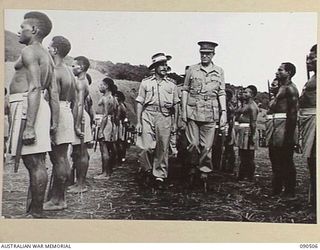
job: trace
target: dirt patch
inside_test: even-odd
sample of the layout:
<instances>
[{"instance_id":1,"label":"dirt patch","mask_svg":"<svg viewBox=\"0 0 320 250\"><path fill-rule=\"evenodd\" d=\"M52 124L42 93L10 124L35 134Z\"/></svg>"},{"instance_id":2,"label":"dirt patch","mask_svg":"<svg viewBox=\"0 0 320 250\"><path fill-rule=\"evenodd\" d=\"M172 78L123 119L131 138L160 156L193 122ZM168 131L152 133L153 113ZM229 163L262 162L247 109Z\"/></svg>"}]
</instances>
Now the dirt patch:
<instances>
[{"instance_id":1,"label":"dirt patch","mask_svg":"<svg viewBox=\"0 0 320 250\"><path fill-rule=\"evenodd\" d=\"M54 212L44 212L46 217L52 219L118 219L141 220L189 220L212 221L241 221L264 222L293 223L316 223L315 211L307 202L309 175L304 159L300 155L296 155L294 160L297 170L297 200L289 201L278 198L270 198L271 188L271 169L267 148L260 148L256 153L256 179L254 183L244 182L237 182L235 176L215 171L208 177L209 189L208 193L203 193L200 184L192 190L187 189L183 177L183 167L178 163L173 163L170 167L167 189L161 191L150 188L144 188L138 185L136 160L137 148L131 147L127 155L127 162L121 166L116 167L111 180L94 180L93 176L101 172L101 160L99 150L89 152L91 157L87 181L89 191L81 195L67 195L68 208L62 211ZM13 218L24 213L27 193L28 178L26 170L22 163L18 173L13 173L13 161L9 160L4 168L4 172L2 214L7 218ZM47 159L48 174L51 175L51 162Z\"/></svg>"}]
</instances>

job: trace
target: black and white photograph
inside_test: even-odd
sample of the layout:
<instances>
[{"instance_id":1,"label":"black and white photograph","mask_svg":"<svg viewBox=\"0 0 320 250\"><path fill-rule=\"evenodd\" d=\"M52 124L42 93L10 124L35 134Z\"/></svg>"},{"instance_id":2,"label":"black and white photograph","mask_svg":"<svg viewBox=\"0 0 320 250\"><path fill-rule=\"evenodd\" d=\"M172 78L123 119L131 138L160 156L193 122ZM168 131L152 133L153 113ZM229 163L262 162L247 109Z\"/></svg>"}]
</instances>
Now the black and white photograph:
<instances>
[{"instance_id":1,"label":"black and white photograph","mask_svg":"<svg viewBox=\"0 0 320 250\"><path fill-rule=\"evenodd\" d=\"M27 9L4 9L5 62L4 137L1 214L4 219L55 219L199 221L317 224L316 130L317 12L134 12Z\"/></svg>"}]
</instances>

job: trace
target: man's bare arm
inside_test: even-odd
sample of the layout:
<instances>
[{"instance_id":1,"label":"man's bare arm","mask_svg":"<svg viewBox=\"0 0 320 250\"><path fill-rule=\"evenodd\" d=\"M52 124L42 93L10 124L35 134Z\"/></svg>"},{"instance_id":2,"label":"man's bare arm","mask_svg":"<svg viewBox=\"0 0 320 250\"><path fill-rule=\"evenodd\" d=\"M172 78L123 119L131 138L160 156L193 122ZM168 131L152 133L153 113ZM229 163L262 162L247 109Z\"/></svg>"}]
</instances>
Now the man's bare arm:
<instances>
[{"instance_id":1,"label":"man's bare arm","mask_svg":"<svg viewBox=\"0 0 320 250\"><path fill-rule=\"evenodd\" d=\"M26 47L22 52L22 56L21 56L23 64L27 70L28 92L27 103L28 101L26 127L23 134L23 139L25 144L33 144L36 136L34 129L34 126L37 115L39 109L41 92L40 75L40 67L37 59L34 52L31 48Z\"/></svg>"},{"instance_id":2,"label":"man's bare arm","mask_svg":"<svg viewBox=\"0 0 320 250\"><path fill-rule=\"evenodd\" d=\"M68 67L67 69L70 75L71 79L71 85L69 95L69 99L72 105L74 105L76 100L76 79L73 74L71 70Z\"/></svg>"},{"instance_id":3,"label":"man's bare arm","mask_svg":"<svg viewBox=\"0 0 320 250\"><path fill-rule=\"evenodd\" d=\"M270 109L271 111L275 111L276 108L278 104L279 100L285 98L286 92L286 88L280 87L277 94L273 100L272 101L270 105Z\"/></svg>"},{"instance_id":4,"label":"man's bare arm","mask_svg":"<svg viewBox=\"0 0 320 250\"><path fill-rule=\"evenodd\" d=\"M298 93L296 89L291 86L287 88L287 106L288 104L287 110L286 129L285 136L286 140L284 141L288 143L288 145L294 145L294 136L297 120L297 109L298 97Z\"/></svg>"},{"instance_id":5,"label":"man's bare arm","mask_svg":"<svg viewBox=\"0 0 320 250\"><path fill-rule=\"evenodd\" d=\"M52 77L51 84L49 84L48 88L49 100L49 104L51 111L51 133L54 134L55 134L58 126L59 118L60 107L59 104L59 95L58 84L58 80L56 77L56 73L54 70L52 73Z\"/></svg>"},{"instance_id":6,"label":"man's bare arm","mask_svg":"<svg viewBox=\"0 0 320 250\"><path fill-rule=\"evenodd\" d=\"M81 135L81 123L83 115L84 109L84 100L85 96L86 88L85 82L78 80L76 87L77 91L77 92L76 109L75 130L77 135Z\"/></svg>"}]
</instances>

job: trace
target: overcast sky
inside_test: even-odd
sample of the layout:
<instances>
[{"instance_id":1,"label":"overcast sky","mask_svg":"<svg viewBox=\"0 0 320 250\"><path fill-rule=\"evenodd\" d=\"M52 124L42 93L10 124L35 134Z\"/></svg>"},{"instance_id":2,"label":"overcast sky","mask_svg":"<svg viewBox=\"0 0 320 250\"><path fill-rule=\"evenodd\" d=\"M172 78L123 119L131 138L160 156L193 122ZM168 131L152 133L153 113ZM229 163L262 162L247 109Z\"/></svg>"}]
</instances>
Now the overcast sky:
<instances>
[{"instance_id":1,"label":"overcast sky","mask_svg":"<svg viewBox=\"0 0 320 250\"><path fill-rule=\"evenodd\" d=\"M83 55L93 59L123 63L127 62L135 65L143 64L148 66L151 61L151 56L158 52L165 52L173 57L169 64L174 72L182 74L186 65L196 64L200 61L198 41L203 40L210 40L218 43L214 63L224 68L226 81L236 85L242 85L255 84L260 91L267 91L267 79L272 80L277 69L281 62L291 62L297 66L297 73L293 80L301 91L307 77L305 62L306 55L317 39L317 18L316 13L229 13L202 13L198 12L190 13L180 12L176 13L164 12L141 12L55 11L43 11L49 16L53 23L53 28L50 34L43 43L46 47L54 35L62 35L69 39L72 45L70 56ZM24 14L29 10L5 10L5 29L17 33Z\"/></svg>"}]
</instances>

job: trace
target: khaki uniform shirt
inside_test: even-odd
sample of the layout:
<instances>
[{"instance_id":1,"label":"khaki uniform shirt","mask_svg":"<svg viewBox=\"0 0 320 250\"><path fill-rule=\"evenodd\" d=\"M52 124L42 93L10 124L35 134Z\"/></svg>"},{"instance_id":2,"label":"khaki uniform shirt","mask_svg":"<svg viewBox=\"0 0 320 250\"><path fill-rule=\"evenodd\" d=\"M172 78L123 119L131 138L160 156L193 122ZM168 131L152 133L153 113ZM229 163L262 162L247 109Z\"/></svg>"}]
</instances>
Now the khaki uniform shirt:
<instances>
[{"instance_id":1,"label":"khaki uniform shirt","mask_svg":"<svg viewBox=\"0 0 320 250\"><path fill-rule=\"evenodd\" d=\"M187 108L187 118L197 121L208 122L213 122L219 120L219 96L225 95L225 88L224 73L223 69L211 63L209 67L205 68L200 63L189 67L186 74L183 91L188 91Z\"/></svg>"},{"instance_id":2,"label":"khaki uniform shirt","mask_svg":"<svg viewBox=\"0 0 320 250\"><path fill-rule=\"evenodd\" d=\"M174 80L170 78L166 77L160 82L157 82L155 75L142 80L141 84L139 88L139 93L136 101L142 104L145 109L152 108L157 108L164 113L170 113L170 109L174 107L178 103L180 102L178 94L177 87Z\"/></svg>"}]
</instances>

